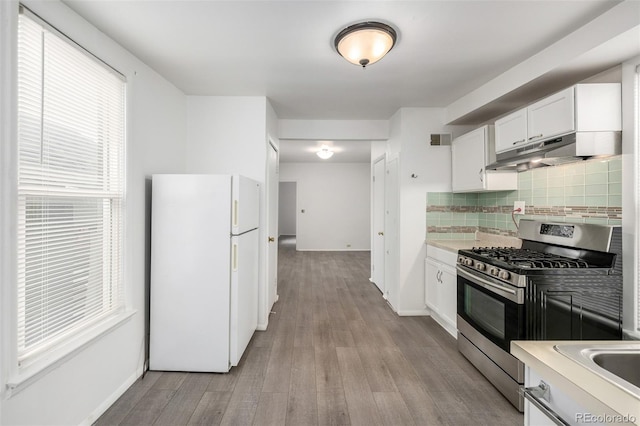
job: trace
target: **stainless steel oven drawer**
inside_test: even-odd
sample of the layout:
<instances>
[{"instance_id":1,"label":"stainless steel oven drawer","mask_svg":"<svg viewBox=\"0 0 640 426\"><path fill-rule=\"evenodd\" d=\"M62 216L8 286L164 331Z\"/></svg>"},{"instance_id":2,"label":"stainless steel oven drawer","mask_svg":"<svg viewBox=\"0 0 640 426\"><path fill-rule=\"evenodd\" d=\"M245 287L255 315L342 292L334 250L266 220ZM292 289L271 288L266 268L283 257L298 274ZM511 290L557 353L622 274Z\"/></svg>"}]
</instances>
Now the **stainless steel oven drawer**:
<instances>
[{"instance_id":1,"label":"stainless steel oven drawer","mask_svg":"<svg viewBox=\"0 0 640 426\"><path fill-rule=\"evenodd\" d=\"M524 410L524 397L518 392L521 384L517 382L499 367L462 334L458 332L458 349L505 397L513 406L521 412Z\"/></svg>"}]
</instances>

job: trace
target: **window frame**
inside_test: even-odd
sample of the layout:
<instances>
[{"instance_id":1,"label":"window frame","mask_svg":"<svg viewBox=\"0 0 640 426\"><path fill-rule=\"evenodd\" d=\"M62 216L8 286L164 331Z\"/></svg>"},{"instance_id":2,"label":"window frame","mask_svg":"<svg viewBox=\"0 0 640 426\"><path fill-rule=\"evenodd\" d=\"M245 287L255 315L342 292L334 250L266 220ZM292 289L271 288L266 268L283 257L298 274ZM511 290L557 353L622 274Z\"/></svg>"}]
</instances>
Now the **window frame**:
<instances>
[{"instance_id":1,"label":"window frame","mask_svg":"<svg viewBox=\"0 0 640 426\"><path fill-rule=\"evenodd\" d=\"M12 277L8 282L13 284L2 290L3 326L2 356L8 369L1 379L6 385L6 395L10 397L65 361L113 329L127 322L136 312L131 307L127 285L126 257L127 179L128 164L127 157L128 114L127 109L129 93L128 84L124 75L71 39L24 6L13 3L13 7L3 8L2 13L8 12L17 17L2 35L9 33L10 37L5 38L4 47L11 47L7 51L14 60L9 62L11 66L2 68L8 72L1 82L4 91L11 90L8 101L0 106L0 118L5 122L10 124L2 134L10 142L3 147L1 160L2 167L10 171L10 177L3 185L3 198L6 207L2 209L3 222L9 226L3 226L3 234L8 231L9 237L6 244L2 244L3 253L10 256L3 256L3 277ZM122 120L123 118L122 163L120 173L122 180L119 233L120 237L119 245L120 283L121 302L118 309L100 320L80 330L72 337L60 342L50 349L40 353L26 364L21 366L18 361L18 341L17 336L18 314L17 256L18 186L18 92L17 87L18 79L17 66L18 18L20 13L24 13L47 30L88 56L92 60L96 60L122 79L124 86Z\"/></svg>"}]
</instances>

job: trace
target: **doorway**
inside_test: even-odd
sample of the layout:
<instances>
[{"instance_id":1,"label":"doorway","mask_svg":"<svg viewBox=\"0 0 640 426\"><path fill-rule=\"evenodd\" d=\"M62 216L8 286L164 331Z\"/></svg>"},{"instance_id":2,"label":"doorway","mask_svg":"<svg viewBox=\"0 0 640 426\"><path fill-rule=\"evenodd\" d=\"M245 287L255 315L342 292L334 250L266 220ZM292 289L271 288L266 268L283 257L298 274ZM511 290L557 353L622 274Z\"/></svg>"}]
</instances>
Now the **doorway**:
<instances>
[{"instance_id":1,"label":"doorway","mask_svg":"<svg viewBox=\"0 0 640 426\"><path fill-rule=\"evenodd\" d=\"M278 224L280 244L295 250L297 230L297 182L279 182L279 211Z\"/></svg>"},{"instance_id":2,"label":"doorway","mask_svg":"<svg viewBox=\"0 0 640 426\"><path fill-rule=\"evenodd\" d=\"M385 294L385 286L384 282L385 274L385 241L384 237L385 223L385 157L384 155L375 160L373 167L372 198L372 225L371 229L372 233L371 258L371 279L382 293Z\"/></svg>"}]
</instances>

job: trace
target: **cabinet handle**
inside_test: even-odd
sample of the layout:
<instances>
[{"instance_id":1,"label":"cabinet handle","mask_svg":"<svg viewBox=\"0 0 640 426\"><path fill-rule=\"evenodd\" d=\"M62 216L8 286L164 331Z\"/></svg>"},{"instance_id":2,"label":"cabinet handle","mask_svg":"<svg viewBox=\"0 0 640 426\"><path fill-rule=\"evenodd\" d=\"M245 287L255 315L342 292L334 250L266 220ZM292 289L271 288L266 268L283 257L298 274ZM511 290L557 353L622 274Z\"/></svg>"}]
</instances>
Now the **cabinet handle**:
<instances>
[{"instance_id":1,"label":"cabinet handle","mask_svg":"<svg viewBox=\"0 0 640 426\"><path fill-rule=\"evenodd\" d=\"M542 137L543 135L544 134L540 134L538 135L534 135L536 136L529 137L529 140L531 140Z\"/></svg>"},{"instance_id":2,"label":"cabinet handle","mask_svg":"<svg viewBox=\"0 0 640 426\"><path fill-rule=\"evenodd\" d=\"M480 182L483 182L483 168L482 168L479 170L479 174Z\"/></svg>"},{"instance_id":3,"label":"cabinet handle","mask_svg":"<svg viewBox=\"0 0 640 426\"><path fill-rule=\"evenodd\" d=\"M519 140L512 143L514 145L525 142L527 140L525 139L521 139L523 140Z\"/></svg>"},{"instance_id":4,"label":"cabinet handle","mask_svg":"<svg viewBox=\"0 0 640 426\"><path fill-rule=\"evenodd\" d=\"M541 380L539 385L535 387L520 387L520 393L537 408L543 412L545 416L546 416L558 426L569 426L569 423L565 421L562 417L544 403L543 401L549 401L549 396L550 390L548 384Z\"/></svg>"}]
</instances>

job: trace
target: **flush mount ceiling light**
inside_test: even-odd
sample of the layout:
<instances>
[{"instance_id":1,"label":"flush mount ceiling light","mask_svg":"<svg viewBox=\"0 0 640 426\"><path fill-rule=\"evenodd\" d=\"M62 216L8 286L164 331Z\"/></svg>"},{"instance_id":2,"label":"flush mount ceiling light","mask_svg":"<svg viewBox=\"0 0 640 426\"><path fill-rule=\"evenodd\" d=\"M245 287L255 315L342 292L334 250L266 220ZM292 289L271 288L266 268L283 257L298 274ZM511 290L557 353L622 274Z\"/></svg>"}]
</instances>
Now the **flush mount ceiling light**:
<instances>
[{"instance_id":1,"label":"flush mount ceiling light","mask_svg":"<svg viewBox=\"0 0 640 426\"><path fill-rule=\"evenodd\" d=\"M362 66L363 68L378 61L383 57L394 47L397 36L396 31L389 25L378 22L362 22L348 27L339 32L335 39L335 47L339 54L353 64Z\"/></svg>"},{"instance_id":2,"label":"flush mount ceiling light","mask_svg":"<svg viewBox=\"0 0 640 426\"><path fill-rule=\"evenodd\" d=\"M335 153L326 145L322 145L321 149L318 151L316 153L318 157L324 160L328 159Z\"/></svg>"}]
</instances>

